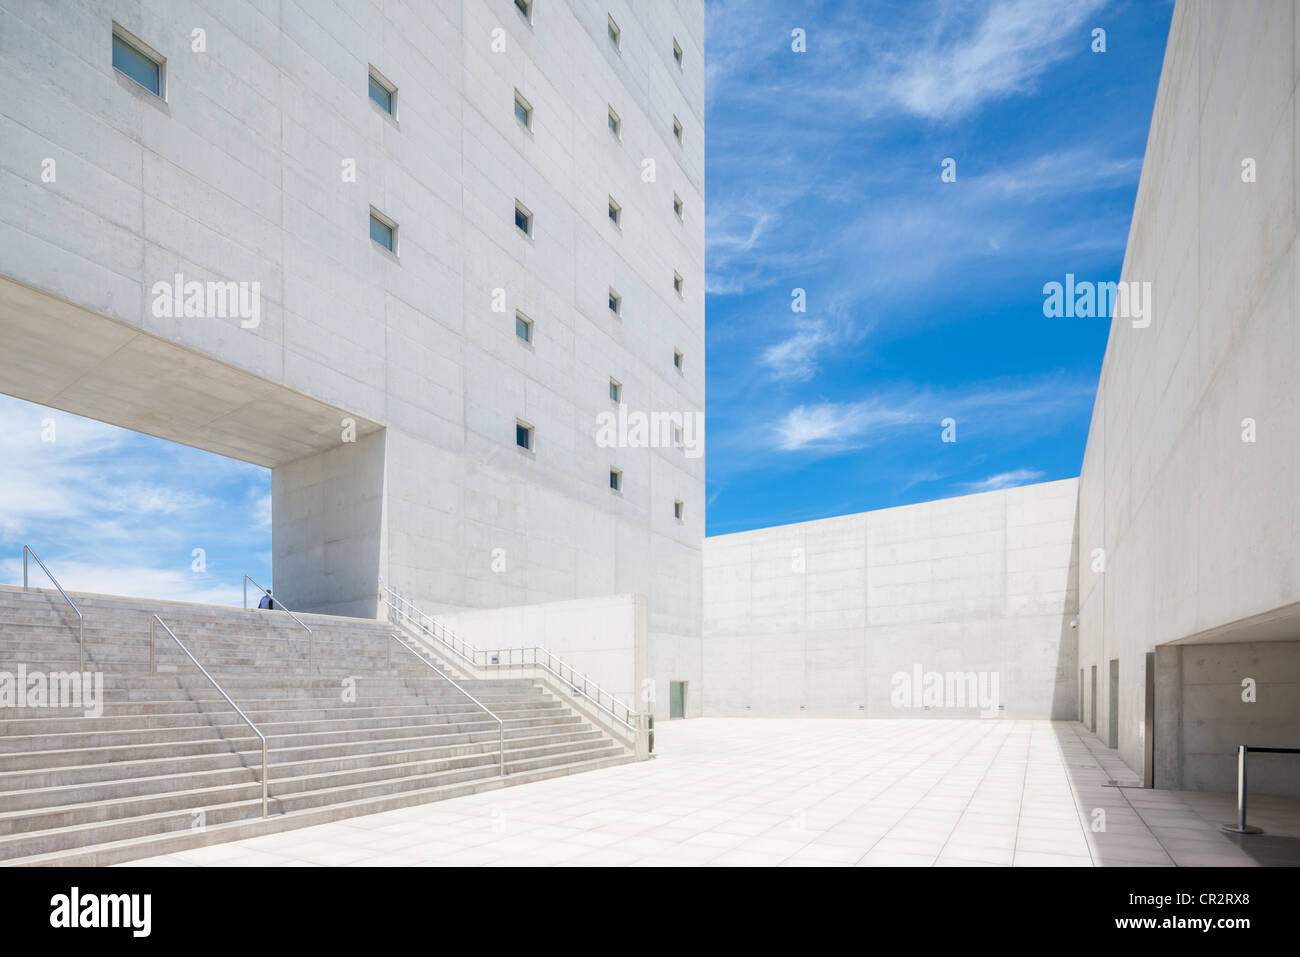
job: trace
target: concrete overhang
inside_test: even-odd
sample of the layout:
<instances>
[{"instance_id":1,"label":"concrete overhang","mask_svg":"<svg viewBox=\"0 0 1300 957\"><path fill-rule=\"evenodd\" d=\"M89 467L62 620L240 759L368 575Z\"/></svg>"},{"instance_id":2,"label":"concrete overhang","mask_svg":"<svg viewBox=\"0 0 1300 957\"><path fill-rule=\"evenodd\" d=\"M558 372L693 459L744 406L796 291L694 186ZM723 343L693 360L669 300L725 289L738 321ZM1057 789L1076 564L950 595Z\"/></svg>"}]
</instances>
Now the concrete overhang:
<instances>
[{"instance_id":1,"label":"concrete overhang","mask_svg":"<svg viewBox=\"0 0 1300 957\"><path fill-rule=\"evenodd\" d=\"M0 392L39 404L266 467L281 465L343 444L343 419L354 419L357 439L383 428L379 424L188 348L0 275Z\"/></svg>"},{"instance_id":2,"label":"concrete overhang","mask_svg":"<svg viewBox=\"0 0 1300 957\"><path fill-rule=\"evenodd\" d=\"M1300 641L1300 603L1295 603L1219 626L1187 637L1164 643L1168 645L1215 644L1258 642Z\"/></svg>"}]
</instances>

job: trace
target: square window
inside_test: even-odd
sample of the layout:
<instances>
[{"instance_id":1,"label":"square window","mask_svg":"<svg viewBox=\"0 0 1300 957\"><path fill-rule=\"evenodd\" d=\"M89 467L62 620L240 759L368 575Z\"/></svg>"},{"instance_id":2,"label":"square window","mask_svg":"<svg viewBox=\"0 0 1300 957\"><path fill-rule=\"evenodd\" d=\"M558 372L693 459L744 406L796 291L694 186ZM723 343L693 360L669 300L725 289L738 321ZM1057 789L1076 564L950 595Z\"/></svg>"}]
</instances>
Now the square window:
<instances>
[{"instance_id":1,"label":"square window","mask_svg":"<svg viewBox=\"0 0 1300 957\"><path fill-rule=\"evenodd\" d=\"M683 143L684 132L683 127L679 119L675 115L673 118L673 133L674 137L679 144Z\"/></svg>"},{"instance_id":2,"label":"square window","mask_svg":"<svg viewBox=\"0 0 1300 957\"><path fill-rule=\"evenodd\" d=\"M519 311L516 311L516 324L515 329L517 338L526 343L532 343L533 339L533 321Z\"/></svg>"},{"instance_id":3,"label":"square window","mask_svg":"<svg viewBox=\"0 0 1300 957\"><path fill-rule=\"evenodd\" d=\"M617 403L621 401L621 383L612 378L609 381L609 395L611 400Z\"/></svg>"},{"instance_id":4,"label":"square window","mask_svg":"<svg viewBox=\"0 0 1300 957\"><path fill-rule=\"evenodd\" d=\"M516 442L518 447L530 451L534 451L534 427L520 420L516 420Z\"/></svg>"},{"instance_id":5,"label":"square window","mask_svg":"<svg viewBox=\"0 0 1300 957\"><path fill-rule=\"evenodd\" d=\"M680 296L684 296L684 278L678 273L674 272L673 284L676 293Z\"/></svg>"},{"instance_id":6,"label":"square window","mask_svg":"<svg viewBox=\"0 0 1300 957\"><path fill-rule=\"evenodd\" d=\"M611 288L609 292L608 302L610 311L617 316L621 316L621 309L622 297Z\"/></svg>"},{"instance_id":7,"label":"square window","mask_svg":"<svg viewBox=\"0 0 1300 957\"><path fill-rule=\"evenodd\" d=\"M684 354L679 350L675 349L673 360L674 366L679 372L683 372L684 360Z\"/></svg>"},{"instance_id":8,"label":"square window","mask_svg":"<svg viewBox=\"0 0 1300 957\"><path fill-rule=\"evenodd\" d=\"M608 106L608 126L611 132L617 137L621 139L621 119L612 106Z\"/></svg>"},{"instance_id":9,"label":"square window","mask_svg":"<svg viewBox=\"0 0 1300 957\"><path fill-rule=\"evenodd\" d=\"M533 234L533 214L525 207L516 200L515 207L515 224L518 229L526 235L531 237Z\"/></svg>"},{"instance_id":10,"label":"square window","mask_svg":"<svg viewBox=\"0 0 1300 957\"><path fill-rule=\"evenodd\" d=\"M675 37L673 40L673 56L679 68L683 66L683 50Z\"/></svg>"},{"instance_id":11,"label":"square window","mask_svg":"<svg viewBox=\"0 0 1300 957\"><path fill-rule=\"evenodd\" d=\"M612 492L622 492L622 474L621 470L611 467L609 474L609 486Z\"/></svg>"},{"instance_id":12,"label":"square window","mask_svg":"<svg viewBox=\"0 0 1300 957\"><path fill-rule=\"evenodd\" d=\"M608 35L615 48L619 49L621 45L621 30L612 17L608 15Z\"/></svg>"},{"instance_id":13,"label":"square window","mask_svg":"<svg viewBox=\"0 0 1300 957\"><path fill-rule=\"evenodd\" d=\"M683 219L684 209L684 204L681 198L676 194L673 195L673 208L674 212L679 219Z\"/></svg>"},{"instance_id":14,"label":"square window","mask_svg":"<svg viewBox=\"0 0 1300 957\"><path fill-rule=\"evenodd\" d=\"M147 50L143 44L129 37L114 24L112 36L112 67L118 72L132 80L154 95L163 97L163 59Z\"/></svg>"},{"instance_id":15,"label":"square window","mask_svg":"<svg viewBox=\"0 0 1300 957\"><path fill-rule=\"evenodd\" d=\"M391 115L395 115L394 104L396 89L394 85L389 82L372 66L369 72L369 98L385 112Z\"/></svg>"},{"instance_id":16,"label":"square window","mask_svg":"<svg viewBox=\"0 0 1300 957\"><path fill-rule=\"evenodd\" d=\"M514 97L514 112L517 120L527 129L531 129L531 123L533 111L531 106L518 90L515 90Z\"/></svg>"},{"instance_id":17,"label":"square window","mask_svg":"<svg viewBox=\"0 0 1300 957\"><path fill-rule=\"evenodd\" d=\"M621 225L621 206L611 197L608 198L608 211L609 219L616 225Z\"/></svg>"},{"instance_id":18,"label":"square window","mask_svg":"<svg viewBox=\"0 0 1300 957\"><path fill-rule=\"evenodd\" d=\"M677 498L674 502L674 516L677 521L682 521L684 517L684 502Z\"/></svg>"},{"instance_id":19,"label":"square window","mask_svg":"<svg viewBox=\"0 0 1300 957\"><path fill-rule=\"evenodd\" d=\"M532 20L532 16L533 0L514 0L514 4L516 8L526 21L531 24Z\"/></svg>"},{"instance_id":20,"label":"square window","mask_svg":"<svg viewBox=\"0 0 1300 957\"><path fill-rule=\"evenodd\" d=\"M370 213L370 239L391 252L396 253L397 226L393 221L384 216L372 207Z\"/></svg>"}]
</instances>

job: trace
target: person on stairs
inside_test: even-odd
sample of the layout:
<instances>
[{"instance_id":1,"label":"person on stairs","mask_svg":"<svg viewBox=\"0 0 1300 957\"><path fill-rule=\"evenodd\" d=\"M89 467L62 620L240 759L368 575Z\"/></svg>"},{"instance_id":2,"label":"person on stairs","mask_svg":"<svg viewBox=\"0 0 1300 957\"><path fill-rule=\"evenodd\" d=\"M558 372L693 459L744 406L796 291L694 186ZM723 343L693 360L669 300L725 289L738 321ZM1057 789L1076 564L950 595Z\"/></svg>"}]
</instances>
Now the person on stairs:
<instances>
[{"instance_id":1,"label":"person on stairs","mask_svg":"<svg viewBox=\"0 0 1300 957\"><path fill-rule=\"evenodd\" d=\"M271 592L268 588L259 603L259 609L271 609L275 608Z\"/></svg>"}]
</instances>

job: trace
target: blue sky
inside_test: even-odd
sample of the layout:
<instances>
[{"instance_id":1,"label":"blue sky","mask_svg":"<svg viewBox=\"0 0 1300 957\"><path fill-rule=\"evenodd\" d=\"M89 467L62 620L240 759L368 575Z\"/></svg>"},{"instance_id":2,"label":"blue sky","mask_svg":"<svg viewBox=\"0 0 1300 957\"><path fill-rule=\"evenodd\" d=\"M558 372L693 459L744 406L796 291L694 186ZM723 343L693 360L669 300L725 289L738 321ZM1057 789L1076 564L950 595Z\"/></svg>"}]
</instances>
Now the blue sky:
<instances>
[{"instance_id":1,"label":"blue sky","mask_svg":"<svg viewBox=\"0 0 1300 957\"><path fill-rule=\"evenodd\" d=\"M1069 273L1096 281L1118 279L1172 8L1167 0L1031 0L802 3L786 0L708 0L707 235L708 533L718 534L1078 475L1107 332L1107 320L1044 318L1042 286ZM269 471L0 395L0 581L21 581L21 545L32 543L70 589L238 604L244 572L271 585ZM791 52L793 28L806 31L807 53ZM956 443L940 441L944 418L956 419ZM956 182L940 181L943 159L956 160ZM1106 53L1089 49L1097 26L1106 30ZM791 311L794 288L805 289L807 311Z\"/></svg>"},{"instance_id":2,"label":"blue sky","mask_svg":"<svg viewBox=\"0 0 1300 957\"><path fill-rule=\"evenodd\" d=\"M1042 286L1069 273L1093 281L1118 280L1172 11L1172 2L1000 0L993 2L791 2L787 0L711 0L708 6L707 221L708 532L712 535L1078 475L1108 329L1107 319L1045 319ZM806 290L806 313L792 312L792 289ZM956 443L941 442L944 418L956 420ZM806 32L807 53L791 51L794 28ZM1094 28L1105 29L1106 52L1091 51ZM956 160L956 182L940 179L944 159Z\"/></svg>"}]
</instances>

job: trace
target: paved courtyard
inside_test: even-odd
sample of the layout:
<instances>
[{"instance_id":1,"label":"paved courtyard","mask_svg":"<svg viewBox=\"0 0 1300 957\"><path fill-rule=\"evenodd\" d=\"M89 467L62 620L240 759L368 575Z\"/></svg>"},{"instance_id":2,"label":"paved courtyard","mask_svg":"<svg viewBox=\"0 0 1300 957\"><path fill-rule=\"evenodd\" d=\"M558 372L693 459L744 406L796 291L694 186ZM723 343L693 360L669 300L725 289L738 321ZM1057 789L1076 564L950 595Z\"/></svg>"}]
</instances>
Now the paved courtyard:
<instances>
[{"instance_id":1,"label":"paved courtyard","mask_svg":"<svg viewBox=\"0 0 1300 957\"><path fill-rule=\"evenodd\" d=\"M824 866L1219 865L1300 864L1300 800L1253 797L1249 819L1268 833L1247 839L1223 835L1218 826L1235 818L1235 796L1106 786L1107 782L1136 783L1133 772L1076 723L1024 720L825 720L703 719L659 724L655 760L133 862L145 866L737 865Z\"/></svg>"}]
</instances>

